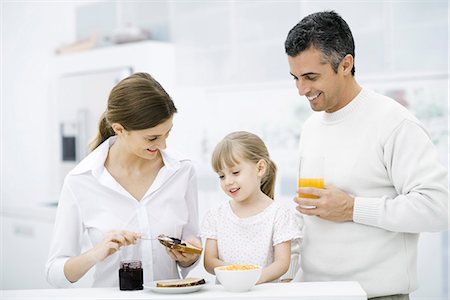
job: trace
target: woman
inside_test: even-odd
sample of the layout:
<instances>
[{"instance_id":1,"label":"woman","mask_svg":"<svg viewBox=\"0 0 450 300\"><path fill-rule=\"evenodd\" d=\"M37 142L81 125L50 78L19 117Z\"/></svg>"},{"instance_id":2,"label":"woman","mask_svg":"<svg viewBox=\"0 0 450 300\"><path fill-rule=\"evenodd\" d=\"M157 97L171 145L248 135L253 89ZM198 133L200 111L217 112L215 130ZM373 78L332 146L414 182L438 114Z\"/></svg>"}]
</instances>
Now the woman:
<instances>
[{"instance_id":1,"label":"woman","mask_svg":"<svg viewBox=\"0 0 450 300\"><path fill-rule=\"evenodd\" d=\"M162 279L179 278L178 267L184 277L198 259L198 255L182 253L162 246L155 237L161 234L184 239L194 246L201 247L201 242L196 238L198 229L198 212L196 175L192 163L187 158L166 150L166 141L173 124L173 116L177 110L171 98L157 81L147 73L136 73L121 81L112 89L108 101L107 109L101 118L98 135L92 145L93 151L66 176L60 198L56 216L54 233L46 268L47 280L53 285L59 287L70 286L95 266L93 287L109 287L118 286L118 272L120 260L124 258L125 249L136 248L133 255L138 255L142 261L144 272L144 282ZM86 233L93 247L82 253L82 240ZM128 247L134 243L138 246Z\"/></svg>"}]
</instances>

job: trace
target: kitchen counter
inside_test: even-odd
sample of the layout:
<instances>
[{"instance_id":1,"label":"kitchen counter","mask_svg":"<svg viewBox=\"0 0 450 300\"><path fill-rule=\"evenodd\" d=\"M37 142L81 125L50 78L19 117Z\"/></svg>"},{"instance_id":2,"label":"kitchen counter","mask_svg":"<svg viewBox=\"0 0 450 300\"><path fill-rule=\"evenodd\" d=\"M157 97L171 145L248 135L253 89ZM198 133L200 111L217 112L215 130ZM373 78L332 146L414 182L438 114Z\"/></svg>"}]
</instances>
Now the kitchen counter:
<instances>
[{"instance_id":1,"label":"kitchen counter","mask_svg":"<svg viewBox=\"0 0 450 300\"><path fill-rule=\"evenodd\" d=\"M0 299L110 299L163 299L167 300L174 299L231 299L236 300L243 299L281 299L336 300L340 299L345 300L364 300L368 298L359 283L351 281L344 282L306 282L284 283L270 283L258 285L253 288L248 292L238 293L227 292L221 285L207 284L204 288L197 292L185 294L159 294L146 289L139 291L121 291L117 288L83 288L61 289L43 289L21 290L0 290Z\"/></svg>"}]
</instances>

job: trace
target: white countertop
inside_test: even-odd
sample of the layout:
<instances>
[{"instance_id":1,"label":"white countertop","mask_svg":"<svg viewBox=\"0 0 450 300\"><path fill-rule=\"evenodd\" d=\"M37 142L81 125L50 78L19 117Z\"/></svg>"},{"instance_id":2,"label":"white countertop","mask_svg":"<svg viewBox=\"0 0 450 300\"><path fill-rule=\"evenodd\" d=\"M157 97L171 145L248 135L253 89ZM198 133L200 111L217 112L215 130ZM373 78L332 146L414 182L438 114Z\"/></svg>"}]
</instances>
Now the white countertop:
<instances>
[{"instance_id":1,"label":"white countertop","mask_svg":"<svg viewBox=\"0 0 450 300\"><path fill-rule=\"evenodd\" d=\"M117 288L83 288L61 289L44 289L22 290L0 290L0 299L163 299L167 300L174 299L231 299L235 300L244 299L277 299L340 300L367 300L366 294L358 282L346 281L344 282L311 282L279 283L272 283L257 285L248 292L240 293L234 293L225 291L221 285L208 284L204 288L197 292L185 294L159 294L146 289L139 291L121 291Z\"/></svg>"}]
</instances>

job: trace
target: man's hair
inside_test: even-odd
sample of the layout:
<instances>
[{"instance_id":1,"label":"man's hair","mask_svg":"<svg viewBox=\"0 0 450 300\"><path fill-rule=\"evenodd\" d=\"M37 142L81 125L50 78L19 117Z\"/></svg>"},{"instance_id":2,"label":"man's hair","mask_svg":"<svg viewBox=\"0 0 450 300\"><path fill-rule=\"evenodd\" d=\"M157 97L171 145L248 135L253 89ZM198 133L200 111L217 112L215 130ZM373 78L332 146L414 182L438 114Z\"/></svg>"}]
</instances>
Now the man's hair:
<instances>
[{"instance_id":1,"label":"man's hair","mask_svg":"<svg viewBox=\"0 0 450 300\"><path fill-rule=\"evenodd\" d=\"M343 58L348 54L355 56L355 49L354 40L350 29L348 25L340 15L333 11L325 11L311 14L304 18L290 30L285 42L285 50L288 55L292 57L297 56L301 52L313 47L321 51L325 61L329 62L335 72L337 73L338 67ZM350 72L354 75L355 71L355 65Z\"/></svg>"}]
</instances>

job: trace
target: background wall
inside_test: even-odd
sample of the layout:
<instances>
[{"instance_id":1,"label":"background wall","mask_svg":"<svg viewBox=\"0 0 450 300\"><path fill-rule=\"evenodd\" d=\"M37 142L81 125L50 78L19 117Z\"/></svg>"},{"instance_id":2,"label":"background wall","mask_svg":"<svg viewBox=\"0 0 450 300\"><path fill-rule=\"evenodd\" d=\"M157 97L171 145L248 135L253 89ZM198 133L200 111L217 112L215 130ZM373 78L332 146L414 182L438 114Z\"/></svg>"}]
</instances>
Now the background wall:
<instances>
[{"instance_id":1,"label":"background wall","mask_svg":"<svg viewBox=\"0 0 450 300\"><path fill-rule=\"evenodd\" d=\"M270 151L280 170L276 189L278 200L290 204L295 184L297 143L302 123L311 111L305 99L299 97L289 74L283 43L289 29L305 15L319 10L334 9L346 19L354 34L356 46L356 75L360 83L402 101L427 125L441 154L442 162L448 166L448 23L449 10L448 1L427 1L155 1L116 2L110 1L67 2L63 1L2 1L1 6L1 207L18 206L22 210L57 201L60 187L58 136L56 109L54 105L55 49L65 44L88 38L95 31L99 37L97 46L106 46L112 42L107 35L118 28L138 26L151 30L153 39L173 43L175 50L174 86L169 90L179 110L170 143L190 155L198 166L199 174L201 213L224 199L209 165L211 149L223 135L232 130L249 130L258 134L266 141ZM419 260L421 288L413 295L418 299L443 299L448 293L448 234L424 234L421 239ZM2 245L8 244L2 233ZM7 271L2 267L2 277Z\"/></svg>"},{"instance_id":2,"label":"background wall","mask_svg":"<svg viewBox=\"0 0 450 300\"><path fill-rule=\"evenodd\" d=\"M67 43L73 40L75 36L75 17L74 10L77 4L68 2L55 2L5 1L1 3L2 12L1 19L1 76L2 80L1 95L1 203L16 203L29 204L43 202L55 197L55 186L51 179L51 162L56 153L56 149L51 146L52 136L50 129L52 120L49 89L52 76L52 61L55 49L62 43Z\"/></svg>"}]
</instances>

